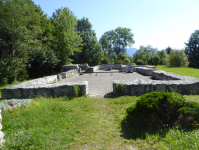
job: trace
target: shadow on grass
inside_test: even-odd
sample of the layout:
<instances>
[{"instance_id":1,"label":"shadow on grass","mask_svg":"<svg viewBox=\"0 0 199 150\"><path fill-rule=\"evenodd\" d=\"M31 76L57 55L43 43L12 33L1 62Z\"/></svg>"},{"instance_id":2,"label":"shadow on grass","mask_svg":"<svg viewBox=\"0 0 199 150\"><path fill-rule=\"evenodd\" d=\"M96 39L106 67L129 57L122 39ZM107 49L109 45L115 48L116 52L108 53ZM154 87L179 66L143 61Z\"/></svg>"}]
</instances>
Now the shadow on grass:
<instances>
[{"instance_id":1,"label":"shadow on grass","mask_svg":"<svg viewBox=\"0 0 199 150\"><path fill-rule=\"evenodd\" d=\"M167 126L161 128L157 128L156 124L154 124L154 126L149 125L148 127L144 124L145 125L141 124L138 124L132 121L133 120L129 117L127 117L123 119L121 123L122 131L121 137L125 138L126 139L134 139L134 140L139 138L140 139L145 139L147 135L157 135L157 134L161 136L159 137L165 137L166 133L169 131L169 127L165 127Z\"/></svg>"}]
</instances>

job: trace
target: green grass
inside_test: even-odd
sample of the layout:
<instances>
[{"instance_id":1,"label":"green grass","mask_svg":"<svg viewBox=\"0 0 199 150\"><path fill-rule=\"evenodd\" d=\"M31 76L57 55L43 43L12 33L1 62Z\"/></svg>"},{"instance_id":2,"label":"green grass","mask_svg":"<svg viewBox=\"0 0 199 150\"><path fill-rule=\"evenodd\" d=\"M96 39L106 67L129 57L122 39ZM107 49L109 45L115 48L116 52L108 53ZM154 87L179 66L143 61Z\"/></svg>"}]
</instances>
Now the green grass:
<instances>
[{"instance_id":1,"label":"green grass","mask_svg":"<svg viewBox=\"0 0 199 150\"><path fill-rule=\"evenodd\" d=\"M199 149L198 136L199 138L199 129L187 131L182 131L177 126L160 131L163 133L167 130L166 135L162 134L146 134L146 139L140 136L134 137L133 132L137 128L132 128L130 123L126 119L126 109L136 103L136 100L140 97L130 96L124 96L116 98L94 98L84 97L74 98L66 96L58 97L59 98L45 97L31 99L35 102L28 106L2 112L2 117L3 131L5 135L4 139L5 139L4 149L8 150L17 149L51 149L55 150L64 149L87 149L92 150L96 149L100 150L130 149L136 148L141 149L171 149L180 150ZM157 69L163 70L164 69L169 69L167 71L171 72L182 69L181 73L186 73L184 74L177 73L183 75L197 77L198 69L194 69L195 72L191 74L190 71L185 71L193 68L170 68L157 66ZM185 95L185 98L194 101L199 102L199 95ZM16 83L2 87L0 89L18 84L20 83Z\"/></svg>"},{"instance_id":2,"label":"green grass","mask_svg":"<svg viewBox=\"0 0 199 150\"><path fill-rule=\"evenodd\" d=\"M148 149L199 149L199 143L197 142L199 134L199 130L185 131L178 130L178 127L169 129L165 137L160 134L147 134L146 138L136 137L132 134L134 130L125 118L126 118L126 109L136 102L139 97L129 96L125 96L117 98L110 98L106 99L102 98L97 98L83 97L75 98L64 96L59 98L43 97L33 99L35 102L28 106L7 111L2 111L3 122L2 120L3 128L2 130L5 134L5 138L6 142L4 148L9 150L14 149L82 149L129 149L133 148ZM199 96L186 95L186 98L199 102Z\"/></svg>"},{"instance_id":3,"label":"green grass","mask_svg":"<svg viewBox=\"0 0 199 150\"><path fill-rule=\"evenodd\" d=\"M156 66L156 69L161 70L168 72L170 72L178 74L182 76L189 76L197 78L199 78L199 69L184 67L186 68L180 67L174 67L160 66Z\"/></svg>"}]
</instances>

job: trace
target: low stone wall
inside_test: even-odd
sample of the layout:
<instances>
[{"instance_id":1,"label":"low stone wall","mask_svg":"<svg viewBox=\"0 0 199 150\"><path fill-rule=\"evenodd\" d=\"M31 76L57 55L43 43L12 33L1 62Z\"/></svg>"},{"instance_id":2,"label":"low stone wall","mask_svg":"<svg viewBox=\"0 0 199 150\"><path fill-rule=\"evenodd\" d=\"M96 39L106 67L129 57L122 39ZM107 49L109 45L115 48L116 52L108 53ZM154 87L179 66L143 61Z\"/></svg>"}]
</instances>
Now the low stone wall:
<instances>
[{"instance_id":1,"label":"low stone wall","mask_svg":"<svg viewBox=\"0 0 199 150\"><path fill-rule=\"evenodd\" d=\"M79 64L78 67L82 69L80 70L85 70L90 67L88 64Z\"/></svg>"},{"instance_id":2,"label":"low stone wall","mask_svg":"<svg viewBox=\"0 0 199 150\"><path fill-rule=\"evenodd\" d=\"M151 76L152 76L152 73L157 70L158 69L156 69L149 67L134 67L133 71L134 69L134 71L144 75Z\"/></svg>"},{"instance_id":3,"label":"low stone wall","mask_svg":"<svg viewBox=\"0 0 199 150\"><path fill-rule=\"evenodd\" d=\"M48 76L41 78L40 78L30 81L23 83L21 84L45 84L52 83L57 81L57 75L52 75L54 76Z\"/></svg>"},{"instance_id":4,"label":"low stone wall","mask_svg":"<svg viewBox=\"0 0 199 150\"><path fill-rule=\"evenodd\" d=\"M128 66L124 66L123 64L122 68L122 72L128 72Z\"/></svg>"},{"instance_id":5,"label":"low stone wall","mask_svg":"<svg viewBox=\"0 0 199 150\"><path fill-rule=\"evenodd\" d=\"M155 70L152 68L140 67L136 67L135 70L139 73L146 75L152 75L153 79L154 78L159 80L117 80L113 81L113 93L116 94L117 94L116 84L121 84L121 83L125 85L125 88L124 95L139 95L155 91L158 92L177 92L181 94L199 94L199 79L193 78L195 77L182 76L172 73L165 72L163 71Z\"/></svg>"},{"instance_id":6,"label":"low stone wall","mask_svg":"<svg viewBox=\"0 0 199 150\"><path fill-rule=\"evenodd\" d=\"M97 70L105 70L106 68L110 68L115 69L122 70L122 66L124 65L118 64L108 64L104 65L99 65L90 67L86 69L86 72L91 73L95 72Z\"/></svg>"},{"instance_id":7,"label":"low stone wall","mask_svg":"<svg viewBox=\"0 0 199 150\"><path fill-rule=\"evenodd\" d=\"M67 94L74 95L73 90L73 85L79 85L79 86L81 90L80 95L83 95L88 94L88 81L82 82L67 83L61 84L57 83L53 84L49 84L55 82L68 77L78 74L79 70L80 69L74 69L66 72L63 72L57 75L49 76L37 79L31 81L25 82L21 84L17 85L7 88L2 89L1 92L2 98L6 99L17 98L26 98L44 96L59 96Z\"/></svg>"},{"instance_id":8,"label":"low stone wall","mask_svg":"<svg viewBox=\"0 0 199 150\"><path fill-rule=\"evenodd\" d=\"M6 88L2 89L1 92L2 98L6 99L10 99L15 98L15 99L26 98L44 96L60 96L69 94L70 95L74 95L73 88L74 85L79 85L80 89L80 95L84 95L88 94L88 83L87 81L83 81L81 82L73 82L49 84L21 84Z\"/></svg>"},{"instance_id":9,"label":"low stone wall","mask_svg":"<svg viewBox=\"0 0 199 150\"><path fill-rule=\"evenodd\" d=\"M2 138L4 137L4 133L1 131L2 129L2 121L1 110L0 108L0 148L4 147L3 146L3 143L6 141Z\"/></svg>"},{"instance_id":10,"label":"low stone wall","mask_svg":"<svg viewBox=\"0 0 199 150\"><path fill-rule=\"evenodd\" d=\"M79 69L79 68L78 64L74 64L76 65L63 65L62 68L63 73L64 72L75 69Z\"/></svg>"},{"instance_id":11,"label":"low stone wall","mask_svg":"<svg viewBox=\"0 0 199 150\"><path fill-rule=\"evenodd\" d=\"M60 81L62 79L73 76L74 75L79 73L79 70L77 69L72 69L74 70L70 70L66 72L63 72L57 75L57 80Z\"/></svg>"}]
</instances>

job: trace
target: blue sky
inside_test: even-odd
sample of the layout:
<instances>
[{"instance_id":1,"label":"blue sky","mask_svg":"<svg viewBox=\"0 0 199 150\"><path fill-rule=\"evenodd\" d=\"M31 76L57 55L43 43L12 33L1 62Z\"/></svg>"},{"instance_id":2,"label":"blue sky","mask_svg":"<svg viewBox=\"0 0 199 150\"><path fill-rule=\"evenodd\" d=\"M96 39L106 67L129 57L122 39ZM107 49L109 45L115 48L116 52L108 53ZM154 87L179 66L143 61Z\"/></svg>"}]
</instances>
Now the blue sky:
<instances>
[{"instance_id":1,"label":"blue sky","mask_svg":"<svg viewBox=\"0 0 199 150\"><path fill-rule=\"evenodd\" d=\"M50 17L55 10L62 7L68 7L74 14L78 19L85 17L87 17L93 26L93 30L95 30L98 40L104 32L114 29L120 26L121 27L131 28L132 32L134 35L135 44L131 47L138 48L142 45L151 45L152 47L156 47L160 50L164 49L169 46L174 49L182 49L185 47L184 42L187 42L190 36L194 31L199 29L199 0L33 0L36 4L40 6L44 12Z\"/></svg>"}]
</instances>

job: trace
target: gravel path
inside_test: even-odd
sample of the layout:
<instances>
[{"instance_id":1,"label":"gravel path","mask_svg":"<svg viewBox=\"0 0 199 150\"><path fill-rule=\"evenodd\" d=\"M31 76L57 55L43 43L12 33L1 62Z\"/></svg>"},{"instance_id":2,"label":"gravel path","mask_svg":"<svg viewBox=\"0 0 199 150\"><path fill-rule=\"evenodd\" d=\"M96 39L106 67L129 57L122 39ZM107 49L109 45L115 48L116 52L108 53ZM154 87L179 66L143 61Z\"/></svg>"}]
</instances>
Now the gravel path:
<instances>
[{"instance_id":1,"label":"gravel path","mask_svg":"<svg viewBox=\"0 0 199 150\"><path fill-rule=\"evenodd\" d=\"M136 72L132 73L127 73L123 72L113 73L113 75L110 71L109 73L97 73L97 75L96 77L96 73L88 74L78 75L68 78L61 80L61 82L75 82L84 81L88 81L89 91L90 94L99 95L104 95L108 93L113 92L113 86L112 84L113 80L134 80L138 79L145 80L150 80L150 77L152 76L144 76L137 73Z\"/></svg>"}]
</instances>

